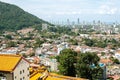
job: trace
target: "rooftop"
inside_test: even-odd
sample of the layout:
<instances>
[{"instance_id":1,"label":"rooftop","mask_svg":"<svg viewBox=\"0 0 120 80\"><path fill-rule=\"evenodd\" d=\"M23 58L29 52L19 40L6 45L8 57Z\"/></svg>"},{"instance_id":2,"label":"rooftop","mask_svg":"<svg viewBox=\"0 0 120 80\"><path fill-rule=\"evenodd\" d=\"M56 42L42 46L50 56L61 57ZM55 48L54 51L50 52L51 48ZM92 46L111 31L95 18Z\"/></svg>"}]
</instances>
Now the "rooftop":
<instances>
[{"instance_id":1,"label":"rooftop","mask_svg":"<svg viewBox=\"0 0 120 80\"><path fill-rule=\"evenodd\" d=\"M21 59L22 57L19 55L14 55L4 54L0 54L0 71L3 71L12 72L15 68Z\"/></svg>"}]
</instances>

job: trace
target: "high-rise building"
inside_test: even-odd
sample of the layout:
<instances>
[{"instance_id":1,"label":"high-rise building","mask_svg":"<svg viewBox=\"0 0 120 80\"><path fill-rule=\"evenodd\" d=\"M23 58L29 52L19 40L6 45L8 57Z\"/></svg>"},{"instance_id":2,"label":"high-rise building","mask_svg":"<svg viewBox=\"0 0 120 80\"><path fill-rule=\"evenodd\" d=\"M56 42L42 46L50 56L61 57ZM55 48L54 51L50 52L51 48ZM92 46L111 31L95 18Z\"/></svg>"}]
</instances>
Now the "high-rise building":
<instances>
[{"instance_id":1,"label":"high-rise building","mask_svg":"<svg viewBox=\"0 0 120 80\"><path fill-rule=\"evenodd\" d=\"M77 23L79 26L80 22L79 17L77 20Z\"/></svg>"},{"instance_id":2,"label":"high-rise building","mask_svg":"<svg viewBox=\"0 0 120 80\"><path fill-rule=\"evenodd\" d=\"M70 23L69 19L67 19L67 20L67 24L69 27Z\"/></svg>"}]
</instances>

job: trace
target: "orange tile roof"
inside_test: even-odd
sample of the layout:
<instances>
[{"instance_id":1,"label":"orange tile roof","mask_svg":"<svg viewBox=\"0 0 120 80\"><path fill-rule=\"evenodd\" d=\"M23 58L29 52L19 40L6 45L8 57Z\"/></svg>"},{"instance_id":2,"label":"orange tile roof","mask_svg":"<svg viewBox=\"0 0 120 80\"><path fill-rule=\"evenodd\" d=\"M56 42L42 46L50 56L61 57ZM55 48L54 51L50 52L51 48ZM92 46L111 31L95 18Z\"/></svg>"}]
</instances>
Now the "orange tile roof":
<instances>
[{"instance_id":1,"label":"orange tile roof","mask_svg":"<svg viewBox=\"0 0 120 80\"><path fill-rule=\"evenodd\" d=\"M108 64L106 63L111 63L113 62L109 59L101 59L100 62L103 63Z\"/></svg>"},{"instance_id":2,"label":"orange tile roof","mask_svg":"<svg viewBox=\"0 0 120 80\"><path fill-rule=\"evenodd\" d=\"M112 76L108 76L114 79L115 80L119 80L120 78L120 76L118 75L114 75Z\"/></svg>"},{"instance_id":3,"label":"orange tile roof","mask_svg":"<svg viewBox=\"0 0 120 80\"><path fill-rule=\"evenodd\" d=\"M119 54L120 54L120 50L115 51Z\"/></svg>"},{"instance_id":4,"label":"orange tile roof","mask_svg":"<svg viewBox=\"0 0 120 80\"><path fill-rule=\"evenodd\" d=\"M11 55L7 54L0 54L0 71L5 71L12 72L15 68L21 59L22 57L19 55L13 55L9 54Z\"/></svg>"}]
</instances>

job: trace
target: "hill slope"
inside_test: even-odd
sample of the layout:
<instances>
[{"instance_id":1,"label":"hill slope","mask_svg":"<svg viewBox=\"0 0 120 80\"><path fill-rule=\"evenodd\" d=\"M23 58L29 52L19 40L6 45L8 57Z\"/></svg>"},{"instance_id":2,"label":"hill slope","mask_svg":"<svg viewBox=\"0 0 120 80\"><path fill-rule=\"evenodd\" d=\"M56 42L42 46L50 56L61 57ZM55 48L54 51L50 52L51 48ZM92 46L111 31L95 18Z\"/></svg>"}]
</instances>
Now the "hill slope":
<instances>
[{"instance_id":1,"label":"hill slope","mask_svg":"<svg viewBox=\"0 0 120 80\"><path fill-rule=\"evenodd\" d=\"M41 19L40 19L33 15L27 12L26 12L20 8L14 5L2 2L0 2L0 30L16 30L21 29L25 27L33 26L34 25L44 23L48 23L46 22Z\"/></svg>"}]
</instances>

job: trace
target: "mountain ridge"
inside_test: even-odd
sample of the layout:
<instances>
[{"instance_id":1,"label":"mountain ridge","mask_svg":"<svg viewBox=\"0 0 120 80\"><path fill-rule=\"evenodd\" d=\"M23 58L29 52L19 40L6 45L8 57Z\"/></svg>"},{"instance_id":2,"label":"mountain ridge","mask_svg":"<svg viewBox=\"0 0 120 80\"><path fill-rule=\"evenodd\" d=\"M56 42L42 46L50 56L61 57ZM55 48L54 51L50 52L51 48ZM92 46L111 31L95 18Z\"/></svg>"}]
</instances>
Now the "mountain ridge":
<instances>
[{"instance_id":1,"label":"mountain ridge","mask_svg":"<svg viewBox=\"0 0 120 80\"><path fill-rule=\"evenodd\" d=\"M3 2L0 1L0 30L19 30L23 28L26 28L30 26L38 25L42 25L42 23L51 24L47 22L41 19L40 19L37 17L25 11L19 7L13 4L11 4Z\"/></svg>"}]
</instances>

